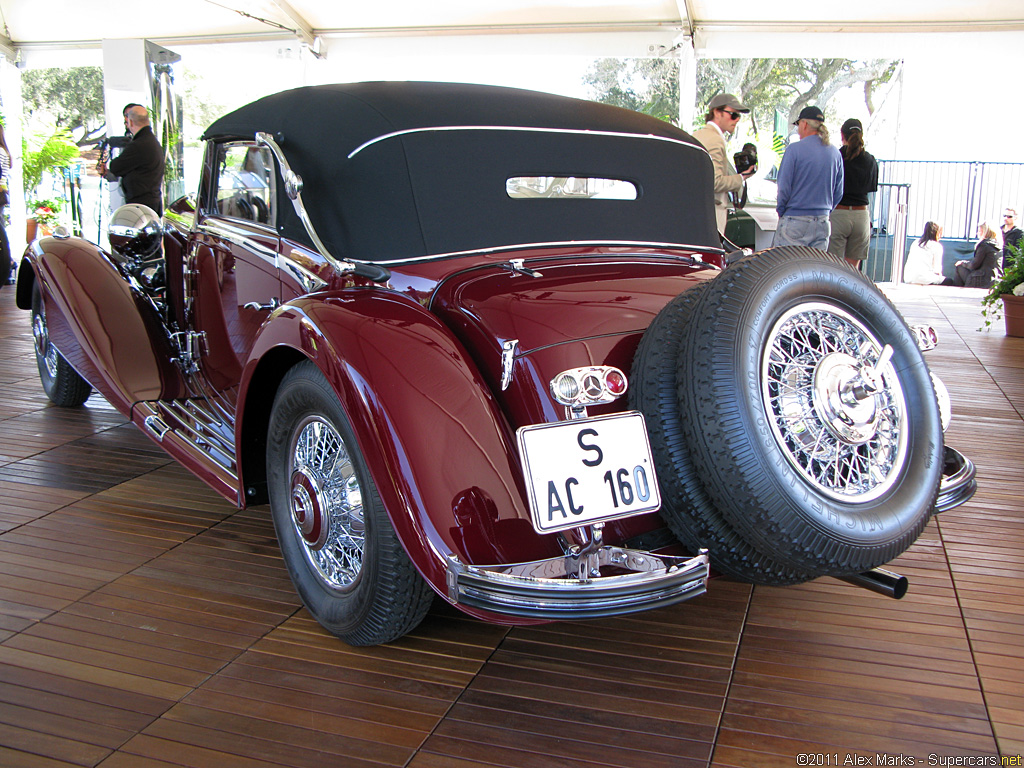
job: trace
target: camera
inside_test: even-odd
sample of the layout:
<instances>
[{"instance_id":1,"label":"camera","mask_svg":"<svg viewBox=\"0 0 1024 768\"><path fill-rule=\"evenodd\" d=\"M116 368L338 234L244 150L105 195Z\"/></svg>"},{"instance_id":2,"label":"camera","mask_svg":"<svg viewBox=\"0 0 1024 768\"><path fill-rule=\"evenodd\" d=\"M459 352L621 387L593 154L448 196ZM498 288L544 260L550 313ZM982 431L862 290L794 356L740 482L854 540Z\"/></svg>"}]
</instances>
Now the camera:
<instances>
[{"instance_id":1,"label":"camera","mask_svg":"<svg viewBox=\"0 0 1024 768\"><path fill-rule=\"evenodd\" d=\"M749 169L753 169L752 173L756 173L758 161L757 154L757 146L751 143L747 143L743 147L741 151L734 154L734 165L736 172L741 174L745 172Z\"/></svg>"}]
</instances>

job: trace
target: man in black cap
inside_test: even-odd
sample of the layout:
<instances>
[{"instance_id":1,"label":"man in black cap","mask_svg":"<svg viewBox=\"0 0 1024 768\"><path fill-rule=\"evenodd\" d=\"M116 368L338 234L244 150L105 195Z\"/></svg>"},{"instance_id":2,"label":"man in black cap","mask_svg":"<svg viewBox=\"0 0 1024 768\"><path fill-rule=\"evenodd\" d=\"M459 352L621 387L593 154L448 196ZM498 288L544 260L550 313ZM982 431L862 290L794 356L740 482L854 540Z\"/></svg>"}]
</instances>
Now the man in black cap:
<instances>
[{"instance_id":1,"label":"man in black cap","mask_svg":"<svg viewBox=\"0 0 1024 768\"><path fill-rule=\"evenodd\" d=\"M132 139L122 152L107 165L101 162L98 166L99 172L112 182L120 177L126 203L138 203L148 206L158 214L162 215L162 185L164 174L164 151L151 128L148 112L144 107L136 104L127 106L124 113L126 129L132 134Z\"/></svg>"},{"instance_id":2,"label":"man in black cap","mask_svg":"<svg viewBox=\"0 0 1024 768\"><path fill-rule=\"evenodd\" d=\"M837 148L831 145L823 114L819 108L810 106L802 110L796 123L800 140L788 145L780 165L777 178L778 188L777 209L779 220L772 246L801 245L827 249L830 233L829 214L842 198L844 189L844 172L841 154Z\"/></svg>"},{"instance_id":3,"label":"man in black cap","mask_svg":"<svg viewBox=\"0 0 1024 768\"><path fill-rule=\"evenodd\" d=\"M703 145L710 155L713 162L716 222L719 232L724 232L730 203L729 192L741 193L745 181L757 170L754 166L741 173L737 173L727 157L725 134L733 135L742 116L750 112L733 94L723 93L714 97L709 104L706 125L694 132L693 136Z\"/></svg>"}]
</instances>

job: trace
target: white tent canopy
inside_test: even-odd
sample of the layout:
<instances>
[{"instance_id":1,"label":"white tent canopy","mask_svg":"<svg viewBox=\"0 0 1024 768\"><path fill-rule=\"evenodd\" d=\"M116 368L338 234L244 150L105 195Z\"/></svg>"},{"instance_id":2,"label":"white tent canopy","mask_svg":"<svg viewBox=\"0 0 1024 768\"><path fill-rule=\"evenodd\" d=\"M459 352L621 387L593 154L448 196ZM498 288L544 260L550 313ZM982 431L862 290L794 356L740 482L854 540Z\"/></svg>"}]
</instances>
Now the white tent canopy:
<instances>
[{"instance_id":1,"label":"white tent canopy","mask_svg":"<svg viewBox=\"0 0 1024 768\"><path fill-rule=\"evenodd\" d=\"M377 0L373 2L306 0L179 0L167 6L154 3L112 3L108 0L33 0L0 0L4 37L0 42L13 60L20 49L24 58L38 51L97 49L103 39L145 38L165 46L250 40L296 40L314 47L318 38L327 51L339 40L370 37L473 35L602 34L635 33L670 38L681 35L691 40L699 55L782 55L787 49L792 56L794 38L805 44L848 42L860 46L896 45L908 34L984 31L1024 31L1024 4L1019 0L903 0L862 0L856 3L832 3L791 0L769 3L758 0L550 0L540 3L521 0Z\"/></svg>"}]
</instances>

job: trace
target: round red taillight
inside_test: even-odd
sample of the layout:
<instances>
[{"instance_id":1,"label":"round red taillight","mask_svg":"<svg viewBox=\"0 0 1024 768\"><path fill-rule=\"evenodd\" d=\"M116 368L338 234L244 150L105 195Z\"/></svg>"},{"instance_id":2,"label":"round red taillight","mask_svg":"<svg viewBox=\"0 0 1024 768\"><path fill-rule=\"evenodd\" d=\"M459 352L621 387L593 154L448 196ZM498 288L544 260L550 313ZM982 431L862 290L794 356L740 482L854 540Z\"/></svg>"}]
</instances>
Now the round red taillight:
<instances>
[{"instance_id":1,"label":"round red taillight","mask_svg":"<svg viewBox=\"0 0 1024 768\"><path fill-rule=\"evenodd\" d=\"M605 385L610 394L617 396L623 395L627 388L627 382L625 376L618 370L613 369L608 371L605 377Z\"/></svg>"}]
</instances>

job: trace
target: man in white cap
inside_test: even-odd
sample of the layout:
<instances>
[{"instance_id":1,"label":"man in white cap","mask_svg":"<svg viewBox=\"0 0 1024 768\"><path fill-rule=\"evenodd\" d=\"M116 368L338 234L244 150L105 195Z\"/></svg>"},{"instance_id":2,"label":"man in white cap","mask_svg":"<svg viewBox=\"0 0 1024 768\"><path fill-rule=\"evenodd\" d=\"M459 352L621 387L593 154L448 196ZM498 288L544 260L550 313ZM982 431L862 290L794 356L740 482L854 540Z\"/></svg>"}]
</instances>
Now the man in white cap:
<instances>
[{"instance_id":1,"label":"man in white cap","mask_svg":"<svg viewBox=\"0 0 1024 768\"><path fill-rule=\"evenodd\" d=\"M742 104L733 94L723 93L714 97L709 104L706 119L706 125L694 132L693 136L703 145L710 155L714 165L714 186L716 221L719 232L724 234L730 201L729 192L740 193L745 182L756 170L756 166L738 174L728 158L726 148L726 134L733 135L742 116L749 113L750 109Z\"/></svg>"}]
</instances>

